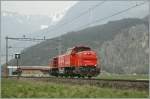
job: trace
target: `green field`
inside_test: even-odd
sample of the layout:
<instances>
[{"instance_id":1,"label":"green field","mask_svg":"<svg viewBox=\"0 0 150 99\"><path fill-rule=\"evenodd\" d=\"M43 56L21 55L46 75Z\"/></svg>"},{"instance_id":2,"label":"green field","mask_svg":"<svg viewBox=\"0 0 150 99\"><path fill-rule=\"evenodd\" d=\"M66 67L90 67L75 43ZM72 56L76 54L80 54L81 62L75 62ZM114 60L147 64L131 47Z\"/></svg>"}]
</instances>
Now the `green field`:
<instances>
[{"instance_id":1,"label":"green field","mask_svg":"<svg viewBox=\"0 0 150 99\"><path fill-rule=\"evenodd\" d=\"M1 91L2 98L39 98L74 98L93 98L97 97L102 98L100 97L107 98L123 98L143 98L148 97L148 93L147 91L129 90L123 90L107 88L102 88L86 85L81 85L83 86L77 85L57 84L48 82L27 81L23 80L21 80L3 79L2 80L1 88L2 93Z\"/></svg>"},{"instance_id":2,"label":"green field","mask_svg":"<svg viewBox=\"0 0 150 99\"><path fill-rule=\"evenodd\" d=\"M119 79L132 80L148 80L149 78L148 73L147 75L145 74L139 74L135 75L127 74L126 75L124 74L120 75L122 74L101 74L96 77L94 78L101 79Z\"/></svg>"}]
</instances>

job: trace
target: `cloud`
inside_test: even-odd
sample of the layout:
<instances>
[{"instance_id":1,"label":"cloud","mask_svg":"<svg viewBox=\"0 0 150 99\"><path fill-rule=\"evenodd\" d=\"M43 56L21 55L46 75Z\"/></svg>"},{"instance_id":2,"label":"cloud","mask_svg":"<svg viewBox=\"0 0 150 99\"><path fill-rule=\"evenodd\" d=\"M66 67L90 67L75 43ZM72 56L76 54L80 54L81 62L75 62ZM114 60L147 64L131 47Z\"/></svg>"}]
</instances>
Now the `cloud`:
<instances>
[{"instance_id":1,"label":"cloud","mask_svg":"<svg viewBox=\"0 0 150 99\"><path fill-rule=\"evenodd\" d=\"M59 12L63 11L64 9L69 9L72 6L77 2L75 1L1 1L2 7L1 5L2 11L5 10L15 12L19 12L17 13L28 15L49 15ZM66 11L68 10L65 10Z\"/></svg>"},{"instance_id":2,"label":"cloud","mask_svg":"<svg viewBox=\"0 0 150 99\"><path fill-rule=\"evenodd\" d=\"M42 29L40 30L44 29L48 28L48 25L41 25L40 29Z\"/></svg>"}]
</instances>

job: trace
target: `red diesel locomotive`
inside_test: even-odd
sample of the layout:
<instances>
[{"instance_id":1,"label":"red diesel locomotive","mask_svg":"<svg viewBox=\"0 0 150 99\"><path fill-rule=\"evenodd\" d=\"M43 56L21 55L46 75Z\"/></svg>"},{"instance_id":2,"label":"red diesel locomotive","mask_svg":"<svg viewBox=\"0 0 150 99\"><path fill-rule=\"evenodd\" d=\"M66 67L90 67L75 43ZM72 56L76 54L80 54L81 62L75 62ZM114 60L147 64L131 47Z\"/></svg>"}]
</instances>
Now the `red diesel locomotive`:
<instances>
[{"instance_id":1,"label":"red diesel locomotive","mask_svg":"<svg viewBox=\"0 0 150 99\"><path fill-rule=\"evenodd\" d=\"M77 76L78 77L87 77L85 76L90 77L97 76L100 72L100 67L98 67L97 61L98 61L97 59L96 52L91 50L91 48L90 47L82 46L77 46L75 47L74 47L68 50L65 54L57 56L52 59L49 64L51 68L49 72L51 74L49 75L58 76L63 76L67 77L68 76L73 77Z\"/></svg>"}]
</instances>

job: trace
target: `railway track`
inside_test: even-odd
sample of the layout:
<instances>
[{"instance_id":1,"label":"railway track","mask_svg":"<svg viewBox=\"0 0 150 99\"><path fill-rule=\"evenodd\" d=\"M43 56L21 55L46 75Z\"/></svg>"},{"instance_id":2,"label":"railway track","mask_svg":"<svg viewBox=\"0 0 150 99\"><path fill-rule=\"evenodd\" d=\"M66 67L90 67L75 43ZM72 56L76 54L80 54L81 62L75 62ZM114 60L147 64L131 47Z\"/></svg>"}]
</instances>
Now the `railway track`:
<instances>
[{"instance_id":1,"label":"railway track","mask_svg":"<svg viewBox=\"0 0 150 99\"><path fill-rule=\"evenodd\" d=\"M85 85L89 85L93 86L102 87L102 88L104 87L122 89L130 89L145 90L149 90L149 80L128 80L112 79L114 80L110 79L112 80L108 79L96 79L80 78L64 78L56 77L58 78L54 77L28 77L20 76L19 79L16 77L9 77L9 78L21 80L31 80L42 81L47 82L62 83L72 84Z\"/></svg>"}]
</instances>

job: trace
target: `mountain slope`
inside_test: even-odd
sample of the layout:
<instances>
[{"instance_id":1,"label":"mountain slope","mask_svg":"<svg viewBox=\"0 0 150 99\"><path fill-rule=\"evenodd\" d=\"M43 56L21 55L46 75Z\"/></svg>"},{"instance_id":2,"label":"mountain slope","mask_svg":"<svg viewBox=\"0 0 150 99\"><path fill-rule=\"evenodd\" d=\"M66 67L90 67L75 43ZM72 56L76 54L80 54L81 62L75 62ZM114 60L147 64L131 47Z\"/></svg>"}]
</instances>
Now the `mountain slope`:
<instances>
[{"instance_id":1,"label":"mountain slope","mask_svg":"<svg viewBox=\"0 0 150 99\"><path fill-rule=\"evenodd\" d=\"M122 35L127 35L125 40L121 42L119 47L124 44L128 41L128 39L131 35L133 33L128 33L128 31L132 30L129 28L137 27L137 26L142 24L145 29L144 28L143 31L145 30L145 33L147 33L147 23L141 19L131 18L133 19L124 19L116 21L108 22L107 24L101 25L96 26L88 28L83 30L71 32L66 34L61 37L61 45L62 43L61 50L63 52L65 52L67 48L77 45L87 45L91 47L95 50L97 51L99 58L100 56L105 62L103 60L102 65L103 65L105 70L111 72L107 68L112 66L111 63L113 61L106 63L107 59L109 61L109 59L103 56L105 56L106 55L102 55L101 51L102 47L105 51L106 49L107 45L110 50L108 53L112 52L112 50L116 50L118 48L118 46L114 46L115 49L114 49L109 45L114 45L113 43L117 37L115 36ZM58 54L59 37L55 37L57 38L50 39L43 42L37 45L36 45L24 50L21 54L20 66L21 65L44 65L48 65L49 58L50 59ZM14 65L16 64L15 60L11 60L9 64ZM132 51L130 52L131 54L134 49L138 48L138 45L132 47ZM122 60L122 66L127 65L125 62L127 62ZM147 64L147 62L144 62L146 59L144 58L143 65ZM117 56L117 54L112 55L111 53L110 56ZM132 65L130 64L134 62L128 62L128 65ZM138 60L143 60L141 57L139 57ZM118 58L113 59L115 60L114 65ZM126 44L131 43L132 43L132 41L130 41ZM108 46L106 42L110 42ZM146 47L143 49L147 48L147 44L146 42ZM119 50L124 50L124 46L123 48ZM141 55L144 52L140 52ZM138 32L137 34L141 33L142 32ZM134 38L139 39L141 38L136 38L136 37ZM120 40L116 41L119 42L120 42ZM109 65L107 66L107 64L111 64ZM116 72L120 72L119 70ZM142 34L141 39L143 36ZM133 65L137 66L136 64ZM124 36L121 37L124 38ZM128 53L128 52L129 51L125 52ZM138 53L137 51L136 55ZM121 32L124 31L126 32Z\"/></svg>"},{"instance_id":2,"label":"mountain slope","mask_svg":"<svg viewBox=\"0 0 150 99\"><path fill-rule=\"evenodd\" d=\"M149 40L148 35L148 28L145 24L141 24L141 25L132 26L131 28L123 29L120 33L115 36L113 40L107 41L103 43L99 52L101 56L101 60L104 68L103 69L113 73L117 72L118 73L148 73L148 66L149 62L148 61L149 57L148 52L149 48L148 44ZM111 70L109 69L112 68Z\"/></svg>"}]
</instances>

